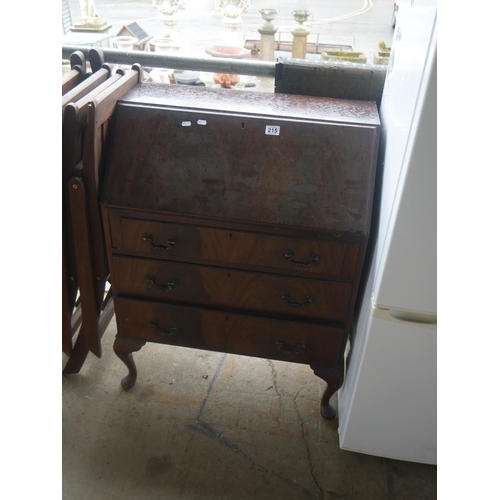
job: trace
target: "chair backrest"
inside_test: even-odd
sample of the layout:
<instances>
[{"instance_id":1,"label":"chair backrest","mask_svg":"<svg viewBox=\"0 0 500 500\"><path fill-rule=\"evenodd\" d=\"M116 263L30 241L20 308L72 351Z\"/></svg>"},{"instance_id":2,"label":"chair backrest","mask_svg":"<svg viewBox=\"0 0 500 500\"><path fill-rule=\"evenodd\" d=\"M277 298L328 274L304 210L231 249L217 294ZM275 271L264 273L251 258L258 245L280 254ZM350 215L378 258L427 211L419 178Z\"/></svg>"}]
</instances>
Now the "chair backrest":
<instances>
[{"instance_id":1,"label":"chair backrest","mask_svg":"<svg viewBox=\"0 0 500 500\"><path fill-rule=\"evenodd\" d=\"M68 0L62 0L62 33L63 35L67 33L70 29L72 25L72 21L70 9Z\"/></svg>"}]
</instances>

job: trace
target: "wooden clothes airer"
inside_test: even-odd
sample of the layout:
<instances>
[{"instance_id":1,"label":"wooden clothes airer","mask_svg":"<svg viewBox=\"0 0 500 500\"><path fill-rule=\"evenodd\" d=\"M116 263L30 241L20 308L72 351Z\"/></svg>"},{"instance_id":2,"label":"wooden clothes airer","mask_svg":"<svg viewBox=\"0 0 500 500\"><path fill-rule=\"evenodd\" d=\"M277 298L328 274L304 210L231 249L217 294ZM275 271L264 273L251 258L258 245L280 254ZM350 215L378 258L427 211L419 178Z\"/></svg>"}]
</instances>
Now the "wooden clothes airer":
<instances>
[{"instance_id":1,"label":"wooden clothes airer","mask_svg":"<svg viewBox=\"0 0 500 500\"><path fill-rule=\"evenodd\" d=\"M89 351L101 358L101 338L113 316L114 310L112 295L105 285L110 282L99 202L100 189L103 178L103 160L107 154L108 138L108 123L118 99L142 80L142 68L137 64L127 71L118 69L113 75L110 66L104 63L102 50L93 48L88 52L93 74L87 75L81 68L87 67L82 53L72 55L70 76L63 77L62 116L62 125L63 251L63 271L62 350L69 356L63 374L79 373Z\"/></svg>"}]
</instances>

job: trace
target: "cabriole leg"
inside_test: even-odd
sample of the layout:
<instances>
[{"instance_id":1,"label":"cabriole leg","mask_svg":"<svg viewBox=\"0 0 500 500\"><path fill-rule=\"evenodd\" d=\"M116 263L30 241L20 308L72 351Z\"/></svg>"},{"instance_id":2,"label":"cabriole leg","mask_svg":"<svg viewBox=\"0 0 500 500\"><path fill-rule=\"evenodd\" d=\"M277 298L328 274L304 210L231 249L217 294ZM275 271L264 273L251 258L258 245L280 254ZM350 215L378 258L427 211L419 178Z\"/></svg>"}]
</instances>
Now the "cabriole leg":
<instances>
[{"instance_id":1,"label":"cabriole leg","mask_svg":"<svg viewBox=\"0 0 500 500\"><path fill-rule=\"evenodd\" d=\"M133 358L132 353L139 351L146 342L147 341L117 336L114 342L113 349L115 353L126 366L129 370L129 374L121 380L121 384L124 389L128 390L134 386L137 378L137 369Z\"/></svg>"},{"instance_id":2,"label":"cabriole leg","mask_svg":"<svg viewBox=\"0 0 500 500\"><path fill-rule=\"evenodd\" d=\"M331 397L339 390L342 385L344 376L344 371L343 366L327 367L323 366L311 365L315 375L324 380L327 384L322 397L320 407L320 411L322 416L327 419L332 419L336 417L336 411L330 404Z\"/></svg>"}]
</instances>

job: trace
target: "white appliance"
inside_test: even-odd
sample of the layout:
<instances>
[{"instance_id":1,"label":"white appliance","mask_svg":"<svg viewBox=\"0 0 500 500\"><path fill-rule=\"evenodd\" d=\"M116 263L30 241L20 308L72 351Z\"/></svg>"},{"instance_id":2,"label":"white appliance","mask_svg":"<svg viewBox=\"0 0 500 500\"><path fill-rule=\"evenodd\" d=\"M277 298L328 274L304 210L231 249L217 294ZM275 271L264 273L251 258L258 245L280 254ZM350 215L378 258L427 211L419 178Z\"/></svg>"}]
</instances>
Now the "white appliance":
<instances>
[{"instance_id":1,"label":"white appliance","mask_svg":"<svg viewBox=\"0 0 500 500\"><path fill-rule=\"evenodd\" d=\"M374 243L366 274L366 280L360 308L356 314L344 387L339 392L339 432L341 448L348 450L396 459L433 464L437 462L437 235L437 95L436 0L401 0L380 112L382 127L379 164L383 174L377 188L380 202L374 209Z\"/></svg>"}]
</instances>

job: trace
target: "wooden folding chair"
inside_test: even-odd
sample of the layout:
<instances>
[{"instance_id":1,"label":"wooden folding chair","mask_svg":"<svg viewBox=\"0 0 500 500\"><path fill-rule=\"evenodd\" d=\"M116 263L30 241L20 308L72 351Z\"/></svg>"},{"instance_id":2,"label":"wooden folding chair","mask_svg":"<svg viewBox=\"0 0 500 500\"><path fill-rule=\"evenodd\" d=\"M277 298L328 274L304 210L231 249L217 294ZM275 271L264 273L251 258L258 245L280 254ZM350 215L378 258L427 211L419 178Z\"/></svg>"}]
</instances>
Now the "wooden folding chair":
<instances>
[{"instance_id":1,"label":"wooden folding chair","mask_svg":"<svg viewBox=\"0 0 500 500\"><path fill-rule=\"evenodd\" d=\"M76 268L76 259L73 244L72 228L69 213L69 201L66 194L67 179L73 174L73 169L81 159L82 140L81 133L77 133L77 127L70 121L64 123L63 119L62 136L62 183L63 189L62 254L63 267L62 271L62 290L63 294L62 309L62 349L67 355L71 354L72 344L71 340L81 325L81 310L78 295L78 284ZM68 90L63 96L63 101L70 102L71 96L84 96L89 93L96 87L94 81L84 82L85 78L90 75L85 74L86 62L83 53L77 51L70 56L70 60L75 72L70 79L63 77L63 91ZM100 70L104 64L103 54L101 50L90 49L89 56L94 73ZM81 77L81 80L78 84L76 76ZM110 74L109 66L104 72ZM63 109L63 118L66 105Z\"/></svg>"},{"instance_id":2,"label":"wooden folding chair","mask_svg":"<svg viewBox=\"0 0 500 500\"><path fill-rule=\"evenodd\" d=\"M70 204L73 237L81 304L81 313L82 323L79 334L63 373L78 373L89 351L101 358L101 338L111 319L114 311L111 290L106 291L106 284L109 280L109 275L100 208L100 193L103 176L103 162L107 153L108 139L108 121L112 114L117 101L129 90L142 81L142 69L140 65L135 65L127 72L119 71L83 99L88 104L84 109L79 102L67 105L64 120L72 124L73 130L81 125L87 111L87 122L84 138L82 162L77 164L67 184L67 196Z\"/></svg>"}]
</instances>

